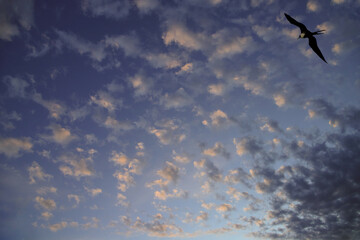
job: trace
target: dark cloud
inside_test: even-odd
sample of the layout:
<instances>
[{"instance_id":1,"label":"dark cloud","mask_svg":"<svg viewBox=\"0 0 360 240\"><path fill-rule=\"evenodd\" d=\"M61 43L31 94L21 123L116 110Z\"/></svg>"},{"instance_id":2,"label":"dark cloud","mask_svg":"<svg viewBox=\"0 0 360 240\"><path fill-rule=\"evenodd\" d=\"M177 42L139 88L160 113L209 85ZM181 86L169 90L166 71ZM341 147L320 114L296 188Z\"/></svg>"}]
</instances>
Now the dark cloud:
<instances>
[{"instance_id":1,"label":"dark cloud","mask_svg":"<svg viewBox=\"0 0 360 240\"><path fill-rule=\"evenodd\" d=\"M329 124L334 127L340 127L343 131L348 128L352 128L360 131L360 110L357 108L349 106L350 107L344 107L340 109L337 108L332 104L324 99L314 99L309 101L308 101L306 105L309 110L310 116L315 115L329 120Z\"/></svg>"},{"instance_id":2,"label":"dark cloud","mask_svg":"<svg viewBox=\"0 0 360 240\"><path fill-rule=\"evenodd\" d=\"M300 161L298 165L282 167L276 171L268 169L257 169L256 173L264 178L264 182L258 183L257 188L261 191L267 193L277 192L273 197L268 215L272 226L284 226L288 232L272 234L270 239L335 239L357 239L360 235L359 227L360 223L360 178L358 172L360 168L360 161L359 157L360 151L360 137L358 133L350 135L334 134L327 135L323 141L314 142L310 145L300 147L292 143L287 146L292 156Z\"/></svg>"}]
</instances>

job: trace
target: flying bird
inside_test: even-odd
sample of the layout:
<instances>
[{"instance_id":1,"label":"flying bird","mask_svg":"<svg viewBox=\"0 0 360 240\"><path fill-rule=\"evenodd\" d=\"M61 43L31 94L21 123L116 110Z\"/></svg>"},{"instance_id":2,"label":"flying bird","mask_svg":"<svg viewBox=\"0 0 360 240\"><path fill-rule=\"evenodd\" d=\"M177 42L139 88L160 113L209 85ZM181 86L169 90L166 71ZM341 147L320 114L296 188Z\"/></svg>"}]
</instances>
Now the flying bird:
<instances>
[{"instance_id":1,"label":"flying bird","mask_svg":"<svg viewBox=\"0 0 360 240\"><path fill-rule=\"evenodd\" d=\"M285 13L284 14L287 19L291 24L295 25L300 28L301 32L301 33L298 38L308 38L309 40L309 45L313 50L323 61L327 63L327 62L321 52L317 44L316 37L315 39L314 35L319 35L324 33L322 32L326 30L321 30L313 32L311 32L307 29L305 25L297 21L289 15Z\"/></svg>"}]
</instances>

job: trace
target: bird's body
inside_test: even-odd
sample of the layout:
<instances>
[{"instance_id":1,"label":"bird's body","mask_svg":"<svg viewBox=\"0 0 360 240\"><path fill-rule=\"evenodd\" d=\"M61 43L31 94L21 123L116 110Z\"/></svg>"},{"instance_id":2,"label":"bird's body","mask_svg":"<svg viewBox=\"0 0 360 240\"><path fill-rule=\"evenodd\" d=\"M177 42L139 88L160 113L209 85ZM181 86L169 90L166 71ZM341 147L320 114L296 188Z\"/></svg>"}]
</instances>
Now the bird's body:
<instances>
[{"instance_id":1,"label":"bird's body","mask_svg":"<svg viewBox=\"0 0 360 240\"><path fill-rule=\"evenodd\" d=\"M318 49L316 38L313 36L316 35L323 34L323 31L325 31L325 30L321 30L313 32L309 31L304 24L301 23L297 21L289 15L285 13L284 14L285 16L290 23L294 25L299 27L301 31L301 33L299 36L299 38L308 38L309 40L309 45L313 50L323 61L327 63L319 48Z\"/></svg>"}]
</instances>

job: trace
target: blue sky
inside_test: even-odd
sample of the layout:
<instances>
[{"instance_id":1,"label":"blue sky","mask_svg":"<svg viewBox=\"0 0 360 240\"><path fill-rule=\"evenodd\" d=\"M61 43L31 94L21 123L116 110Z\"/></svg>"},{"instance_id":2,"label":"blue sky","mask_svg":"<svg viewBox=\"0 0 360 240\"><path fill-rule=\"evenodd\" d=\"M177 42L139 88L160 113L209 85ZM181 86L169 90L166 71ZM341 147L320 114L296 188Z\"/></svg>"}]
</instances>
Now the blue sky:
<instances>
[{"instance_id":1,"label":"blue sky","mask_svg":"<svg viewBox=\"0 0 360 240\"><path fill-rule=\"evenodd\" d=\"M0 4L0 201L0 237L4 239L233 239L358 239L360 222L360 181L358 171L360 167L360 67L360 29L360 0L302 1L262 0L235 1L231 0L122 0L84 0L80 1L2 0ZM328 64L324 63L309 47L307 39L297 40L300 30L285 19L285 12L304 24L312 31L326 29L325 34L317 36L317 42Z\"/></svg>"}]
</instances>

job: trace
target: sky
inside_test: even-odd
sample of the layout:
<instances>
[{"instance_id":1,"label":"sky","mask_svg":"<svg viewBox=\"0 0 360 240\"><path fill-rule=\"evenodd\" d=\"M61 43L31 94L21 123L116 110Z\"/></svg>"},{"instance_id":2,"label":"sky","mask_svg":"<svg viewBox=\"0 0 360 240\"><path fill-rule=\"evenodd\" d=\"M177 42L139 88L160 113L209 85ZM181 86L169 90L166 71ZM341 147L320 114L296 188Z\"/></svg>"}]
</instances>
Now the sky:
<instances>
[{"instance_id":1,"label":"sky","mask_svg":"<svg viewBox=\"0 0 360 240\"><path fill-rule=\"evenodd\" d=\"M285 0L82 0L76 1L14 0L0 0L0 238L18 240L107 239L112 240L177 239L214 240L279 239L354 240L360 237L360 0L301 1ZM284 12L305 24L310 31L325 30L325 34L316 36L318 45L328 63L321 60L310 48L307 39L297 39L301 31L284 17Z\"/></svg>"}]
</instances>

